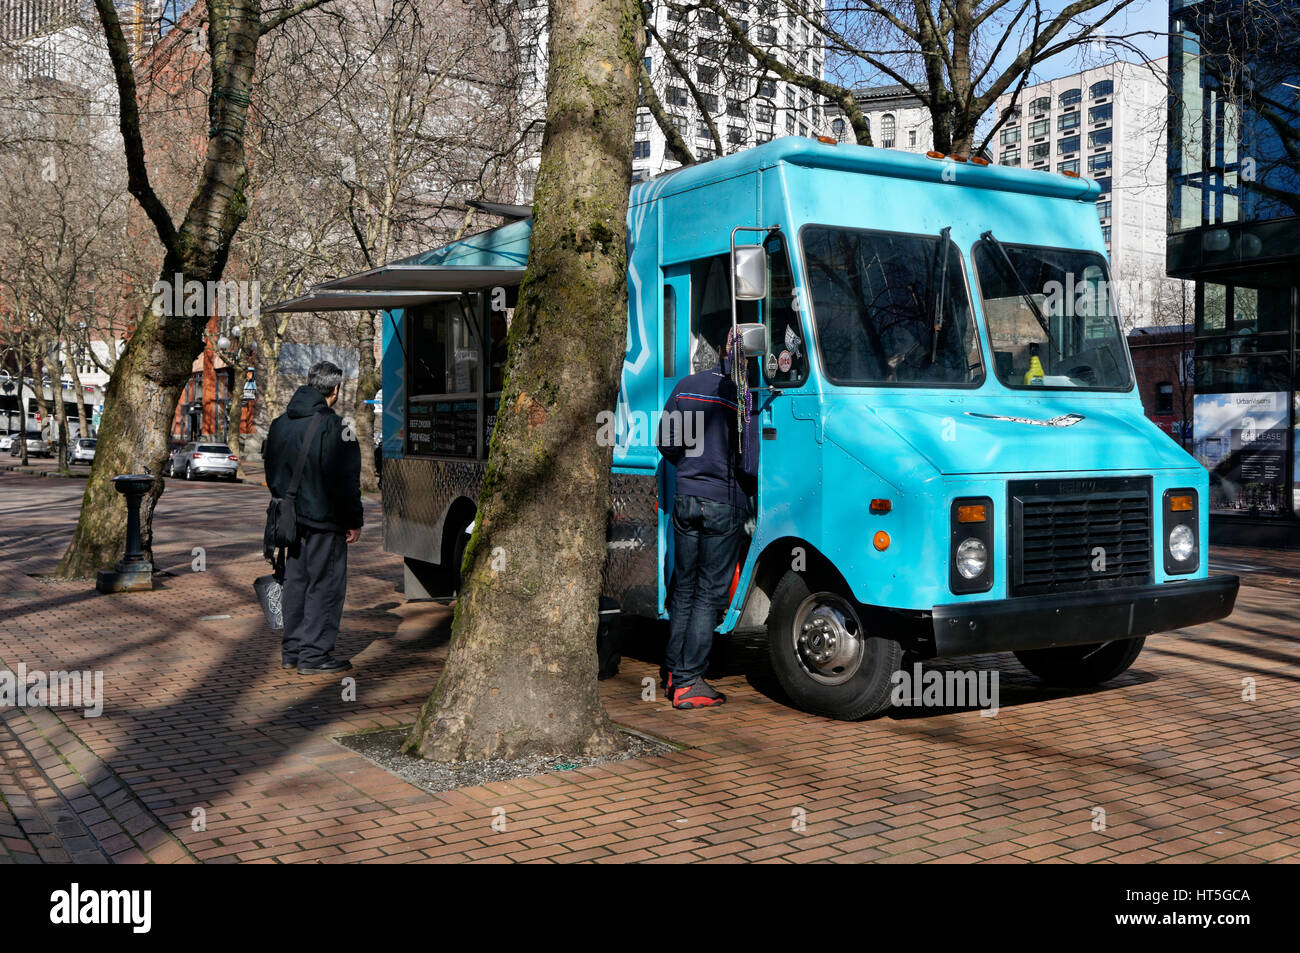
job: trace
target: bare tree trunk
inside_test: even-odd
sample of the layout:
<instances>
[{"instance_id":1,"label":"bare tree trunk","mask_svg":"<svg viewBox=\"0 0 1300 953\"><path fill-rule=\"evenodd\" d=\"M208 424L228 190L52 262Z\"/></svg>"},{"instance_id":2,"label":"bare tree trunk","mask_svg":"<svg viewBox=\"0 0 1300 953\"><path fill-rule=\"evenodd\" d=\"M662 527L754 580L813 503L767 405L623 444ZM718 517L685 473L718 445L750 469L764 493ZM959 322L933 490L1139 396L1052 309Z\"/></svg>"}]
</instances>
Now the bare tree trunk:
<instances>
[{"instance_id":1,"label":"bare tree trunk","mask_svg":"<svg viewBox=\"0 0 1300 953\"><path fill-rule=\"evenodd\" d=\"M63 397L62 376L63 367L59 340L56 336L52 344L51 351L52 366L50 372L54 406L55 426L51 428L51 437L57 437L53 451L59 469L63 471L67 469L66 449L68 442L66 405Z\"/></svg>"},{"instance_id":2,"label":"bare tree trunk","mask_svg":"<svg viewBox=\"0 0 1300 953\"><path fill-rule=\"evenodd\" d=\"M552 0L547 120L536 190L528 267L508 339L509 365L475 527L466 557L469 573L457 608L447 665L404 749L442 761L537 755L609 753L622 744L598 698L595 635L609 504L609 472L612 450L595 441L596 414L614 407L626 330L626 217L638 69L644 39L636 0Z\"/></svg>"},{"instance_id":3,"label":"bare tree trunk","mask_svg":"<svg viewBox=\"0 0 1300 953\"><path fill-rule=\"evenodd\" d=\"M365 402L373 399L380 386L380 371L375 358L375 311L363 311L357 327L359 356L358 377L353 410L355 434L361 448L361 486L363 490L374 490L379 488L374 463L374 419L373 406Z\"/></svg>"},{"instance_id":4,"label":"bare tree trunk","mask_svg":"<svg viewBox=\"0 0 1300 953\"><path fill-rule=\"evenodd\" d=\"M249 365L248 359L242 356L229 360L232 377L232 382L228 396L227 411L225 426L225 441L237 459L236 477L241 480L245 478L244 459L241 442L241 431L243 404L243 391Z\"/></svg>"},{"instance_id":5,"label":"bare tree trunk","mask_svg":"<svg viewBox=\"0 0 1300 953\"><path fill-rule=\"evenodd\" d=\"M73 384L78 416L78 437L90 437L90 417L87 412L84 392L77 365L75 355L69 362L69 371Z\"/></svg>"}]
</instances>

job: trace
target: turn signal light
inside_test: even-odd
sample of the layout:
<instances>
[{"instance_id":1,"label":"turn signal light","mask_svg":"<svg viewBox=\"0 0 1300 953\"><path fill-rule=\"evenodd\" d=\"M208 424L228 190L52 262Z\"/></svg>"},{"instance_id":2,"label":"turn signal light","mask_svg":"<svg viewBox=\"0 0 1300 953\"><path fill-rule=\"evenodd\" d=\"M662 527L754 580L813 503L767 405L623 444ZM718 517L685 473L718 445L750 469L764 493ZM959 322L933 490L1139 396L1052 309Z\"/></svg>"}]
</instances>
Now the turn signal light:
<instances>
[{"instance_id":1,"label":"turn signal light","mask_svg":"<svg viewBox=\"0 0 1300 953\"><path fill-rule=\"evenodd\" d=\"M941 159L945 158L943 153L935 150L931 150L926 153L926 157L933 159Z\"/></svg>"},{"instance_id":2,"label":"turn signal light","mask_svg":"<svg viewBox=\"0 0 1300 953\"><path fill-rule=\"evenodd\" d=\"M838 145L838 140L829 136L819 135L815 138L821 143L833 145Z\"/></svg>"},{"instance_id":3,"label":"turn signal light","mask_svg":"<svg viewBox=\"0 0 1300 953\"><path fill-rule=\"evenodd\" d=\"M1174 512L1189 512L1194 510L1194 497L1189 495L1177 495L1170 497L1169 501L1170 505L1170 510Z\"/></svg>"},{"instance_id":4,"label":"turn signal light","mask_svg":"<svg viewBox=\"0 0 1300 953\"><path fill-rule=\"evenodd\" d=\"M959 523L978 523L985 522L987 518L986 511L986 506L983 504L972 504L958 506L957 518Z\"/></svg>"},{"instance_id":5,"label":"turn signal light","mask_svg":"<svg viewBox=\"0 0 1300 953\"><path fill-rule=\"evenodd\" d=\"M870 512L877 514L886 514L892 511L892 502L888 499L873 499L870 503Z\"/></svg>"},{"instance_id":6,"label":"turn signal light","mask_svg":"<svg viewBox=\"0 0 1300 953\"><path fill-rule=\"evenodd\" d=\"M879 551L884 551L890 546L890 538L887 532L879 531L874 535L873 542L874 547Z\"/></svg>"}]
</instances>

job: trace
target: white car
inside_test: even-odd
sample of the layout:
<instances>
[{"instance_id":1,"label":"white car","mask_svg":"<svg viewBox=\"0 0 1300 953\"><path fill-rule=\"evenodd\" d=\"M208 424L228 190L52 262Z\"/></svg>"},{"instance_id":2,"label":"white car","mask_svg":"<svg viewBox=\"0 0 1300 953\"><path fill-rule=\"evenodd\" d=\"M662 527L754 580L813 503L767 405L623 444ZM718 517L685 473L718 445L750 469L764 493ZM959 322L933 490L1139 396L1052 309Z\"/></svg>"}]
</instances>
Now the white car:
<instances>
[{"instance_id":1,"label":"white car","mask_svg":"<svg viewBox=\"0 0 1300 953\"><path fill-rule=\"evenodd\" d=\"M227 479L232 481L237 478L238 458L227 445L216 443L190 442L171 454L169 465L169 475L173 477L182 477L191 480L204 476L210 476Z\"/></svg>"}]
</instances>

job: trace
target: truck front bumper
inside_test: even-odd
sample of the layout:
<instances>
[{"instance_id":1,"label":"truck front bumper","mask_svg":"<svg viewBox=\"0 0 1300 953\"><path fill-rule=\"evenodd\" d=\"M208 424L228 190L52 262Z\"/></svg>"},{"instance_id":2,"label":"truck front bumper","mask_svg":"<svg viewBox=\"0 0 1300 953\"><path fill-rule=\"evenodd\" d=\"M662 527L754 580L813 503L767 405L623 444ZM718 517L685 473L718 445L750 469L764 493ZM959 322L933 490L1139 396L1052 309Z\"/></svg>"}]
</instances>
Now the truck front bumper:
<instances>
[{"instance_id":1,"label":"truck front bumper","mask_svg":"<svg viewBox=\"0 0 1300 953\"><path fill-rule=\"evenodd\" d=\"M936 657L1044 648L1139 637L1225 618L1232 612L1239 587L1238 576L1222 575L1209 578L1121 589L1089 591L937 606L931 612Z\"/></svg>"}]
</instances>

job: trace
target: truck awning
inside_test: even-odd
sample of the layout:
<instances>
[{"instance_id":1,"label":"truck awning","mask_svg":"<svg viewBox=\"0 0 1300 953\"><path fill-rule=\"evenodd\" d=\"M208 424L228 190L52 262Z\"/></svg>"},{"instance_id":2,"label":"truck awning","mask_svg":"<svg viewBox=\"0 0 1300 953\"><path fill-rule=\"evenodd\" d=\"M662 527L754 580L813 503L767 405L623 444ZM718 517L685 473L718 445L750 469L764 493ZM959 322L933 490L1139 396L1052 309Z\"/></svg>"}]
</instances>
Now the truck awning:
<instances>
[{"instance_id":1,"label":"truck awning","mask_svg":"<svg viewBox=\"0 0 1300 953\"><path fill-rule=\"evenodd\" d=\"M452 292L478 291L496 286L510 286L519 284L524 274L524 267L497 268L447 265L392 264L325 282L317 287L321 290L395 290L429 292L433 291Z\"/></svg>"},{"instance_id":2,"label":"truck awning","mask_svg":"<svg viewBox=\"0 0 1300 953\"><path fill-rule=\"evenodd\" d=\"M437 300L457 297L454 293L391 290L387 291L353 291L347 292L314 290L308 294L276 303L261 309L262 313L380 310L387 310L417 306Z\"/></svg>"}]
</instances>

